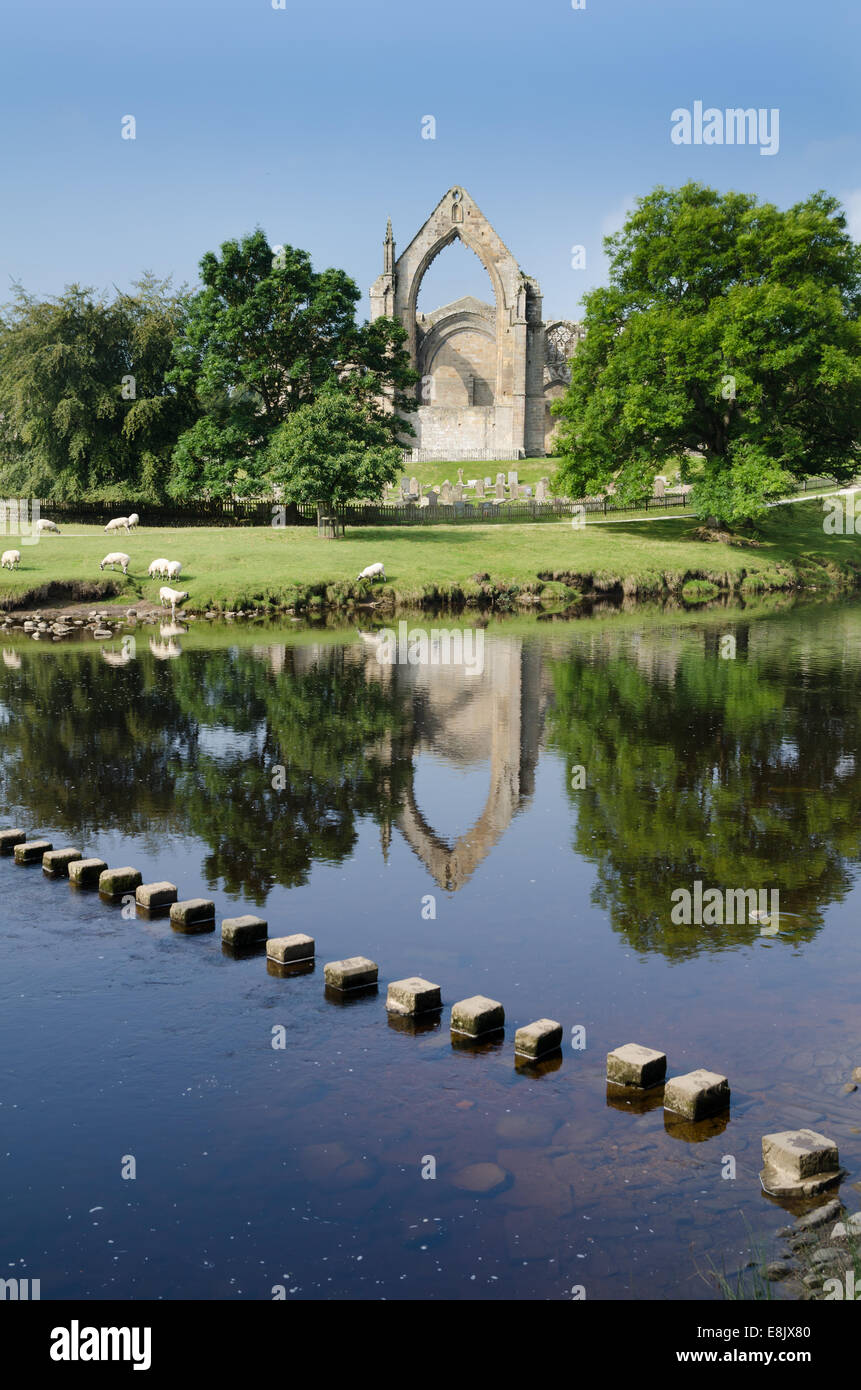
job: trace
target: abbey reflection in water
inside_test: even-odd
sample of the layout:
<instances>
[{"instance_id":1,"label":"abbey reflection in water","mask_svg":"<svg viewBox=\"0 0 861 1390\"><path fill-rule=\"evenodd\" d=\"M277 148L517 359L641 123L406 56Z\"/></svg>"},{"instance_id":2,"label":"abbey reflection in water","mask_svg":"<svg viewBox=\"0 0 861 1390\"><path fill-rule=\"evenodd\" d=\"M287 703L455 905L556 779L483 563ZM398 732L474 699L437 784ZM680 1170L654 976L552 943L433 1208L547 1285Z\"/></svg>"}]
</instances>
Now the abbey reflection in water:
<instances>
[{"instance_id":1,"label":"abbey reflection in water","mask_svg":"<svg viewBox=\"0 0 861 1390\"><path fill-rule=\"evenodd\" d=\"M0 672L3 807L34 827L47 825L94 850L100 833L112 829L143 836L193 835L202 843L207 880L262 905L271 886L306 883L313 862L342 863L354 853L361 819L377 823L383 849L401 835L438 887L453 891L489 872L512 819L530 807L539 757L552 758L571 798L571 851L596 866L595 899L633 946L676 954L753 939L756 926L681 927L670 924L670 894L698 879L722 887L780 888L782 934L796 940L817 930L824 907L845 893L857 855L860 793L858 688L861 619L848 604L822 614L806 609L752 622L635 628L585 622L531 638L487 634L482 675L439 666L384 666L363 643L269 639L251 647L204 649L178 636L177 660L160 660L139 641L136 659L109 665L97 650L75 646L36 651L24 644ZM486 776L487 798L472 827L458 837L431 821L416 792L416 770L428 753L451 768L454 787L461 772L479 768ZM735 660L722 658L719 637L728 630L737 638ZM570 772L585 768L585 787L574 791ZM546 852L559 857L564 828Z\"/></svg>"}]
</instances>

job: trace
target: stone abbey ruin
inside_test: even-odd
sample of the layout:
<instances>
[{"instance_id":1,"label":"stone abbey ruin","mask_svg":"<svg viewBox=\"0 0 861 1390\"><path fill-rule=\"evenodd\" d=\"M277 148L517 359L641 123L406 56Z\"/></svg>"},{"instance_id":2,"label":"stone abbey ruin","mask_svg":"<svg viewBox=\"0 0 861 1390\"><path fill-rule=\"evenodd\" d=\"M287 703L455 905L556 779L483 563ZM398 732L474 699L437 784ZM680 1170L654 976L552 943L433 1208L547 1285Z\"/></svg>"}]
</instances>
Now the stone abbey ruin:
<instances>
[{"instance_id":1,"label":"stone abbey ruin","mask_svg":"<svg viewBox=\"0 0 861 1390\"><path fill-rule=\"evenodd\" d=\"M569 379L569 361L583 332L579 323L544 319L540 285L525 273L467 192L457 185L449 190L400 256L396 256L390 220L385 236L383 271L370 289L371 317L389 316L399 319L407 331L411 361L419 376L415 412L411 417L416 436L407 442L413 461L507 459L545 456L556 423L549 410L552 401L563 393ZM467 296L425 315L417 312L418 294L424 275L438 254L458 238L477 255L492 281L495 304Z\"/></svg>"}]
</instances>

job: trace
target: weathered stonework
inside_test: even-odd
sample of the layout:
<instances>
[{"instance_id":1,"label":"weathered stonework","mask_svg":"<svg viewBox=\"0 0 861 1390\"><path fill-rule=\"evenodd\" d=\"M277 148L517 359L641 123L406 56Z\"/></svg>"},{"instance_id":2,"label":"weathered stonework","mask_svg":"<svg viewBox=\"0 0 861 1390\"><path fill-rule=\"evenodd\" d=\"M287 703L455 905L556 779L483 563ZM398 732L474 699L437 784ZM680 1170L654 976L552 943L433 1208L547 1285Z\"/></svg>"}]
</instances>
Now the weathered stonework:
<instances>
[{"instance_id":1,"label":"weathered stonework","mask_svg":"<svg viewBox=\"0 0 861 1390\"><path fill-rule=\"evenodd\" d=\"M523 271L468 193L457 185L449 190L401 255L397 259L390 221L384 243L384 269L370 290L371 319L386 316L399 319L407 331L411 362L421 377L416 389L416 409L410 418L416 433L404 443L422 459L495 459L544 456L555 421L549 414L549 402L565 388L568 359L580 334L579 325L555 320L549 341L545 339L540 285ZM418 294L424 274L437 255L457 238L476 253L490 277L496 302L492 306L469 296L426 315L417 315Z\"/></svg>"}]
</instances>

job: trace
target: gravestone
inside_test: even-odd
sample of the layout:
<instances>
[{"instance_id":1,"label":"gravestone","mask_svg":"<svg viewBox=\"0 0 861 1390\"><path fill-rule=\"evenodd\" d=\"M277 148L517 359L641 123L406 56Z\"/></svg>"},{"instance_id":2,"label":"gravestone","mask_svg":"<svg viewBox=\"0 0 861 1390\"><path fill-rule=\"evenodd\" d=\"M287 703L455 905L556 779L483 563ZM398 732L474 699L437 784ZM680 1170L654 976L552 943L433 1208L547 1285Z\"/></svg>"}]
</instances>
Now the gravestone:
<instances>
[{"instance_id":1,"label":"gravestone","mask_svg":"<svg viewBox=\"0 0 861 1390\"><path fill-rule=\"evenodd\" d=\"M545 478L541 478L536 485L536 501L540 502L544 502L547 500L548 492L548 480Z\"/></svg>"},{"instance_id":2,"label":"gravestone","mask_svg":"<svg viewBox=\"0 0 861 1390\"><path fill-rule=\"evenodd\" d=\"M533 489L531 485L527 485L523 484L522 487L522 495L528 499L532 499L533 493Z\"/></svg>"},{"instance_id":3,"label":"gravestone","mask_svg":"<svg viewBox=\"0 0 861 1390\"><path fill-rule=\"evenodd\" d=\"M463 495L464 489L461 481L454 485L453 494L453 498L456 503L463 501Z\"/></svg>"},{"instance_id":4,"label":"gravestone","mask_svg":"<svg viewBox=\"0 0 861 1390\"><path fill-rule=\"evenodd\" d=\"M436 509L438 500L438 495L434 487L431 486L427 491L426 502L427 506L431 509Z\"/></svg>"},{"instance_id":5,"label":"gravestone","mask_svg":"<svg viewBox=\"0 0 861 1390\"><path fill-rule=\"evenodd\" d=\"M441 504L450 504L452 501L452 489L449 480L445 480L442 485L439 499Z\"/></svg>"},{"instance_id":6,"label":"gravestone","mask_svg":"<svg viewBox=\"0 0 861 1390\"><path fill-rule=\"evenodd\" d=\"M657 476L654 481L654 496L656 497L663 498L665 494L665 479L661 476Z\"/></svg>"},{"instance_id":7,"label":"gravestone","mask_svg":"<svg viewBox=\"0 0 861 1390\"><path fill-rule=\"evenodd\" d=\"M517 470L510 470L508 473L508 484L513 496L516 492L518 487L518 474Z\"/></svg>"},{"instance_id":8,"label":"gravestone","mask_svg":"<svg viewBox=\"0 0 861 1390\"><path fill-rule=\"evenodd\" d=\"M484 486L488 488L492 486L492 479L489 475L484 478Z\"/></svg>"},{"instance_id":9,"label":"gravestone","mask_svg":"<svg viewBox=\"0 0 861 1390\"><path fill-rule=\"evenodd\" d=\"M418 480L415 476L410 479L410 496L416 498L420 495L420 489Z\"/></svg>"},{"instance_id":10,"label":"gravestone","mask_svg":"<svg viewBox=\"0 0 861 1390\"><path fill-rule=\"evenodd\" d=\"M476 496L480 499L484 499L484 493L485 483L483 479L477 479L475 482L475 486Z\"/></svg>"},{"instance_id":11,"label":"gravestone","mask_svg":"<svg viewBox=\"0 0 861 1390\"><path fill-rule=\"evenodd\" d=\"M458 475L458 484L462 487L464 483L463 472L463 468L459 467L457 471Z\"/></svg>"},{"instance_id":12,"label":"gravestone","mask_svg":"<svg viewBox=\"0 0 861 1390\"><path fill-rule=\"evenodd\" d=\"M495 495L498 500L504 500L505 496L505 484L504 475L501 473L497 475L497 479L495 487Z\"/></svg>"}]
</instances>

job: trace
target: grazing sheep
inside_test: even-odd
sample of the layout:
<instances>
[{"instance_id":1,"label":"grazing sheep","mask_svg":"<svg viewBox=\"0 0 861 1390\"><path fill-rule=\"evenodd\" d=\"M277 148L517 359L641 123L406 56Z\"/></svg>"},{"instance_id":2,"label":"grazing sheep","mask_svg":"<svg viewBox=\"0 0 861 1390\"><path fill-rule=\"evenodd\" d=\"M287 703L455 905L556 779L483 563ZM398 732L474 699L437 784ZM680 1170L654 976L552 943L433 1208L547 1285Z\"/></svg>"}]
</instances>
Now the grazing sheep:
<instances>
[{"instance_id":1,"label":"grazing sheep","mask_svg":"<svg viewBox=\"0 0 861 1390\"><path fill-rule=\"evenodd\" d=\"M21 564L21 555L20 551L15 549L5 551L0 558L0 567L7 567L11 570Z\"/></svg>"},{"instance_id":2,"label":"grazing sheep","mask_svg":"<svg viewBox=\"0 0 861 1390\"><path fill-rule=\"evenodd\" d=\"M131 513L128 518L128 530L135 529L138 525L140 519L138 513Z\"/></svg>"},{"instance_id":3,"label":"grazing sheep","mask_svg":"<svg viewBox=\"0 0 861 1390\"><path fill-rule=\"evenodd\" d=\"M59 534L61 529L52 521L45 519L39 519L36 524L36 530L38 534L42 534L48 532Z\"/></svg>"},{"instance_id":4,"label":"grazing sheep","mask_svg":"<svg viewBox=\"0 0 861 1390\"><path fill-rule=\"evenodd\" d=\"M175 560L167 562L165 577L170 580L174 580L178 578L181 572L182 566L181 562Z\"/></svg>"},{"instance_id":5,"label":"grazing sheep","mask_svg":"<svg viewBox=\"0 0 861 1390\"><path fill-rule=\"evenodd\" d=\"M107 533L120 530L129 531L129 518L123 517L118 517L110 520L103 529Z\"/></svg>"},{"instance_id":6,"label":"grazing sheep","mask_svg":"<svg viewBox=\"0 0 861 1390\"><path fill-rule=\"evenodd\" d=\"M386 578L383 562L377 562L364 568L357 577L357 581L364 579L373 580L380 577L384 582Z\"/></svg>"},{"instance_id":7,"label":"grazing sheep","mask_svg":"<svg viewBox=\"0 0 861 1390\"><path fill-rule=\"evenodd\" d=\"M130 557L126 554L122 552L109 552L100 563L100 570L102 570L107 566L114 568L118 563L122 568L123 575L127 574L128 566L130 562Z\"/></svg>"},{"instance_id":8,"label":"grazing sheep","mask_svg":"<svg viewBox=\"0 0 861 1390\"><path fill-rule=\"evenodd\" d=\"M167 577L167 567L169 562L164 557L159 557L151 562L148 568L148 573L151 579L157 576Z\"/></svg>"},{"instance_id":9,"label":"grazing sheep","mask_svg":"<svg viewBox=\"0 0 861 1390\"><path fill-rule=\"evenodd\" d=\"M188 597L187 591L180 591L168 586L161 586L159 593L160 599L163 606L170 606L172 610L172 617L175 617L175 611L176 605Z\"/></svg>"}]
</instances>

